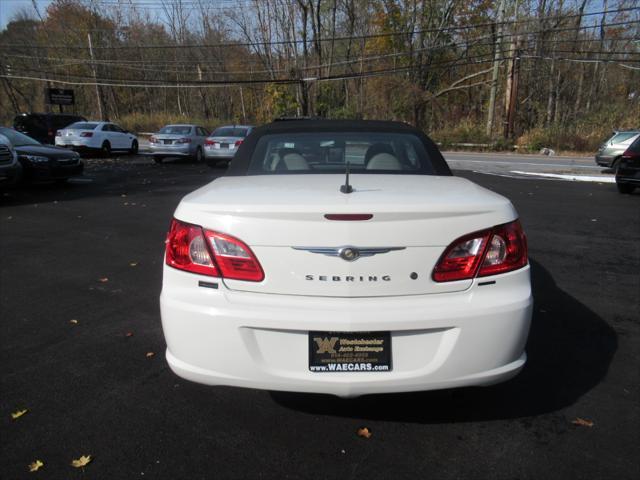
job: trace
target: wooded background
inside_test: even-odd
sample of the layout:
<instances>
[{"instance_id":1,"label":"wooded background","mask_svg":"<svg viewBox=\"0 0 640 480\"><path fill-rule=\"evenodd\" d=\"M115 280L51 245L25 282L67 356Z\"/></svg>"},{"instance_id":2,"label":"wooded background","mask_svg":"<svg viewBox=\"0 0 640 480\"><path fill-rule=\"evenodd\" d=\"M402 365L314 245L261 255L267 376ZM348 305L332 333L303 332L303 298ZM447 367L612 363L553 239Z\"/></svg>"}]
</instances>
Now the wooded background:
<instances>
[{"instance_id":1,"label":"wooded background","mask_svg":"<svg viewBox=\"0 0 640 480\"><path fill-rule=\"evenodd\" d=\"M194 122L210 128L225 122L261 124L275 117L301 115L346 118L394 119L415 124L446 145L457 142L488 143L499 149L516 144L534 151L542 147L581 151L592 151L616 128L640 128L640 8L636 0L602 1L572 0L54 0L44 12L29 4L0 33L0 122L10 125L16 112L58 111L44 102L45 87L74 88L77 105L64 108L94 119L102 116L136 131L152 131L170 121Z\"/></svg>"}]
</instances>

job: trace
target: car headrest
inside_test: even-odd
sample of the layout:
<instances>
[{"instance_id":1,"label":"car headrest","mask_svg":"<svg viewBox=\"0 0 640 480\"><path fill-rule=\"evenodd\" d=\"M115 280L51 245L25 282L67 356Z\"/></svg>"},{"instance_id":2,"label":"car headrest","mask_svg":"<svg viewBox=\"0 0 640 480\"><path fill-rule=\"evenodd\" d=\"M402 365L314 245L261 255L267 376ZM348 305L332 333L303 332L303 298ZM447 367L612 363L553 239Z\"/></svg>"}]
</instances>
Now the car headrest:
<instances>
[{"instance_id":1,"label":"car headrest","mask_svg":"<svg viewBox=\"0 0 640 480\"><path fill-rule=\"evenodd\" d=\"M367 151L366 151L364 159L365 167L374 156L381 153L385 153L393 155L394 153L392 147L387 143L377 142L379 143L375 143L368 147Z\"/></svg>"},{"instance_id":2,"label":"car headrest","mask_svg":"<svg viewBox=\"0 0 640 480\"><path fill-rule=\"evenodd\" d=\"M278 165L283 164L286 166L286 170L309 170L309 166L307 161L301 154L295 153L286 153L281 159Z\"/></svg>"},{"instance_id":3,"label":"car headrest","mask_svg":"<svg viewBox=\"0 0 640 480\"><path fill-rule=\"evenodd\" d=\"M366 170L402 170L402 166L398 159L395 156L388 153L378 153L372 157L366 165Z\"/></svg>"},{"instance_id":4,"label":"car headrest","mask_svg":"<svg viewBox=\"0 0 640 480\"><path fill-rule=\"evenodd\" d=\"M271 170L309 170L310 168L306 159L295 149L287 148L285 149L281 149L275 160L272 164Z\"/></svg>"}]
</instances>

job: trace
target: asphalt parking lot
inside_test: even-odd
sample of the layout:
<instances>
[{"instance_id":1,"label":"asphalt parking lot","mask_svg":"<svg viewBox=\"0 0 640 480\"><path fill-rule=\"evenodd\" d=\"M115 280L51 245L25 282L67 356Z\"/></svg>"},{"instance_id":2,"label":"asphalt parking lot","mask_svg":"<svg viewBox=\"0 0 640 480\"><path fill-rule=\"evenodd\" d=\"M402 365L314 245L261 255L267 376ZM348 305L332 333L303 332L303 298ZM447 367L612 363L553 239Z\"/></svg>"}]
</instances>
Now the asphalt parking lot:
<instances>
[{"instance_id":1,"label":"asphalt parking lot","mask_svg":"<svg viewBox=\"0 0 640 480\"><path fill-rule=\"evenodd\" d=\"M87 160L86 179L65 186L43 185L20 188L0 197L0 304L0 478L101 479L157 478L168 479L252 478L351 478L640 479L640 194L618 195L615 185L501 177L467 172L459 173L510 198L518 210L529 239L535 301L533 324L528 346L529 361L524 371L511 382L489 388L374 396L345 400L327 396L281 393L196 385L176 377L166 365L158 305L164 236L173 210L182 196L224 172L201 165L174 162L157 165L124 157L114 160ZM82 455L92 455L93 461L81 470L68 465ZM29 473L26 466L38 458L46 464L39 472ZM355 434L364 425L374 434L368 440ZM11 412L29 409L22 417L12 421Z\"/></svg>"}]
</instances>

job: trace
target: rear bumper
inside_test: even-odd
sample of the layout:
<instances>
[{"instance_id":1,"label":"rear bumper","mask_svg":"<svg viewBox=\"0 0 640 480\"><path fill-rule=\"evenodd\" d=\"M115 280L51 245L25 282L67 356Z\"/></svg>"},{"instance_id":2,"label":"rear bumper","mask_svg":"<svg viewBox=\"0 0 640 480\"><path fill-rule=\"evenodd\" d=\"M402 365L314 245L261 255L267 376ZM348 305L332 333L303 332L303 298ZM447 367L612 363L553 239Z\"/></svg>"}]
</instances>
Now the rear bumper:
<instances>
[{"instance_id":1,"label":"rear bumper","mask_svg":"<svg viewBox=\"0 0 640 480\"><path fill-rule=\"evenodd\" d=\"M97 145L93 138L82 139L66 140L60 139L60 137L56 137L55 145L58 146L80 151L84 150L88 151L95 150L99 150L101 147L101 145Z\"/></svg>"},{"instance_id":2,"label":"rear bumper","mask_svg":"<svg viewBox=\"0 0 640 480\"><path fill-rule=\"evenodd\" d=\"M616 175L615 180L618 184L640 185L640 169L619 169Z\"/></svg>"},{"instance_id":3,"label":"rear bumper","mask_svg":"<svg viewBox=\"0 0 640 480\"><path fill-rule=\"evenodd\" d=\"M333 394L345 397L376 393L405 392L497 383L509 379L521 370L526 360L524 350L532 312L532 300L528 267L491 278L496 284L483 286L474 285L464 292L398 297L338 298L271 295L229 291L218 281L218 289L198 287L198 280L211 282L212 278L185 273L165 266L163 290L160 301L163 328L168 347L166 356L171 369L178 375L189 380L210 385L227 385L265 389ZM308 331L391 331L393 371L385 372L310 372L308 366Z\"/></svg>"},{"instance_id":4,"label":"rear bumper","mask_svg":"<svg viewBox=\"0 0 640 480\"><path fill-rule=\"evenodd\" d=\"M157 144L153 144L149 143L149 151L152 155L161 156L188 156L192 155L191 148L189 144L170 145Z\"/></svg>"},{"instance_id":5,"label":"rear bumper","mask_svg":"<svg viewBox=\"0 0 640 480\"><path fill-rule=\"evenodd\" d=\"M610 155L596 154L595 157L596 163L601 166L608 167L612 166L613 161L614 157Z\"/></svg>"},{"instance_id":6,"label":"rear bumper","mask_svg":"<svg viewBox=\"0 0 640 480\"><path fill-rule=\"evenodd\" d=\"M204 151L204 155L205 159L219 160L228 159L232 159L237 151L237 148L233 149L216 149L209 147L205 146Z\"/></svg>"}]
</instances>

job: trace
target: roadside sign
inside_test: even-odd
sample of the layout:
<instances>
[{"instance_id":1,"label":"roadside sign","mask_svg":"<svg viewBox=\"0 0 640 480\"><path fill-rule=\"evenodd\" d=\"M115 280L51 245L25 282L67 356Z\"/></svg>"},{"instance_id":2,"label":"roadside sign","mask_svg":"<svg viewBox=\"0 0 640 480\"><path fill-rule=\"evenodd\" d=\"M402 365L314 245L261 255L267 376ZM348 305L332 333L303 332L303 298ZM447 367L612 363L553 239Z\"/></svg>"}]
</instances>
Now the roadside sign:
<instances>
[{"instance_id":1,"label":"roadside sign","mask_svg":"<svg viewBox=\"0 0 640 480\"><path fill-rule=\"evenodd\" d=\"M54 105L73 105L75 102L74 89L64 89L48 88L45 89L46 99L47 103Z\"/></svg>"}]
</instances>

